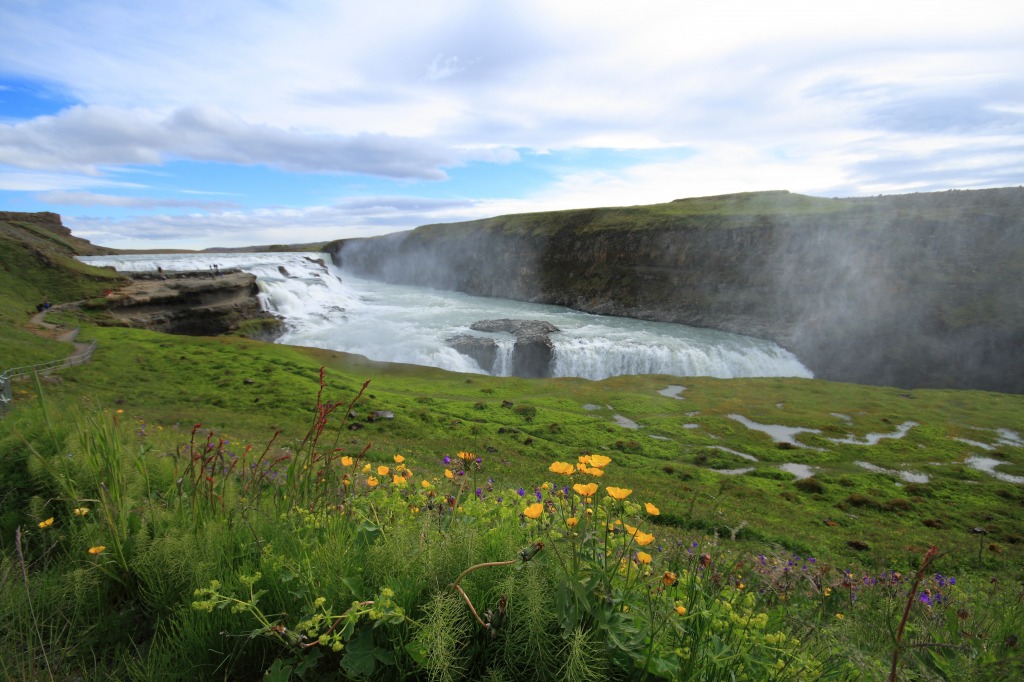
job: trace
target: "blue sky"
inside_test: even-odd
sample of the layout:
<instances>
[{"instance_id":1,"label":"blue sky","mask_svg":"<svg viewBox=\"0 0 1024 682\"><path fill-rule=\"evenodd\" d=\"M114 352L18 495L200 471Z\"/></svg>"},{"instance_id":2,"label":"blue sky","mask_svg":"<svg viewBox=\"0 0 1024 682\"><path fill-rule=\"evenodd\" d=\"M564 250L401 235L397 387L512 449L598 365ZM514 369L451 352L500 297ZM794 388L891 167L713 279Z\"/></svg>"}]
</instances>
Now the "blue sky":
<instances>
[{"instance_id":1,"label":"blue sky","mask_svg":"<svg viewBox=\"0 0 1024 682\"><path fill-rule=\"evenodd\" d=\"M351 2L347 0L168 0L164 2L5 0L0 5L0 210L57 212L74 232L97 243L122 248L194 248L315 241L386 233L425 224L540 210L656 203L686 197L775 188L821 196L856 196L1021 185L1024 172L1024 2L979 0L969 3L864 0L858 3L720 1L713 3L662 1L459 0Z\"/></svg>"}]
</instances>

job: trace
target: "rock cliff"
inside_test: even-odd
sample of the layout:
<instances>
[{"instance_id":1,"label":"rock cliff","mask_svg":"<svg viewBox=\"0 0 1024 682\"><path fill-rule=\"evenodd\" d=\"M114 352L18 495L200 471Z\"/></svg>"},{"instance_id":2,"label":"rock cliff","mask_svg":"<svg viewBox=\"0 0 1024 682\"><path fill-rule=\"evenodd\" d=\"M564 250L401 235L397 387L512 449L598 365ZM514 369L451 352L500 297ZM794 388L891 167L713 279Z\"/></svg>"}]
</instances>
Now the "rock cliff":
<instances>
[{"instance_id":1,"label":"rock cliff","mask_svg":"<svg viewBox=\"0 0 1024 682\"><path fill-rule=\"evenodd\" d=\"M263 332L249 335L272 337L279 322L274 316L261 310L257 295L258 291L255 275L238 271L228 271L216 278L205 272L168 272L165 279L151 273L131 273L131 283L108 294L106 301L110 314L119 324L175 334L200 335L210 336L236 332L245 322L260 321Z\"/></svg>"},{"instance_id":2,"label":"rock cliff","mask_svg":"<svg viewBox=\"0 0 1024 682\"><path fill-rule=\"evenodd\" d=\"M820 199L777 191L680 200L660 205L516 215L463 223L425 226L406 233L332 243L335 262L359 275L483 295L563 305L584 311L709 327L772 339L794 352L821 379L908 387L950 387L1024 393L1024 188L1010 188L851 199Z\"/></svg>"}]
</instances>

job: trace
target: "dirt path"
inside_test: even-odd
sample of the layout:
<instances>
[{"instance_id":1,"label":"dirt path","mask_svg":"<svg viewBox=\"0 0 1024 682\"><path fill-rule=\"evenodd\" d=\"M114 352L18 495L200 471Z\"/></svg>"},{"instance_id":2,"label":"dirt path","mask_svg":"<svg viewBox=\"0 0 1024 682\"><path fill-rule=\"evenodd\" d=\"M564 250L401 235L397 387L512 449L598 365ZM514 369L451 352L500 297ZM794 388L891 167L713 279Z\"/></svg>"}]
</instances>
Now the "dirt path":
<instances>
[{"instance_id":1,"label":"dirt path","mask_svg":"<svg viewBox=\"0 0 1024 682\"><path fill-rule=\"evenodd\" d=\"M79 328L68 329L62 325L46 322L45 317L48 312L76 307L82 302L71 302L55 305L48 309L36 313L29 320L29 330L42 337L73 344L75 349L69 357L83 353L89 348L90 344L76 341Z\"/></svg>"}]
</instances>

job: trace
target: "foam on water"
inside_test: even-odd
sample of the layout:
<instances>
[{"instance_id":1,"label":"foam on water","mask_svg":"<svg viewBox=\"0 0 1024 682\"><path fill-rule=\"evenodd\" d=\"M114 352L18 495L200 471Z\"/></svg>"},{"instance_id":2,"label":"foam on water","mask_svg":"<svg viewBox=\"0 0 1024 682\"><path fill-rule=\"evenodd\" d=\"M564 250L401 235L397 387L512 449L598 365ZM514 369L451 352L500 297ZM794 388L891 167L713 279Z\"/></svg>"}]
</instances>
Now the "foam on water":
<instances>
[{"instance_id":1,"label":"foam on water","mask_svg":"<svg viewBox=\"0 0 1024 682\"><path fill-rule=\"evenodd\" d=\"M237 268L256 274L262 305L285 319L286 331L278 342L356 353L375 360L434 366L460 372L483 373L477 362L445 345L446 338L461 334L493 338L499 346L494 374L509 375L514 340L510 335L476 332L468 328L474 321L505 318L549 321L563 331L550 335L554 346L553 375L598 379L627 374L659 374L726 378L764 376L812 377L795 356L772 342L718 331L624 318L593 315L567 309L359 279L335 268L326 254L290 253L217 253L86 257L81 260L94 265L110 265L121 271L188 270L208 271L215 262L220 269Z\"/></svg>"}]
</instances>

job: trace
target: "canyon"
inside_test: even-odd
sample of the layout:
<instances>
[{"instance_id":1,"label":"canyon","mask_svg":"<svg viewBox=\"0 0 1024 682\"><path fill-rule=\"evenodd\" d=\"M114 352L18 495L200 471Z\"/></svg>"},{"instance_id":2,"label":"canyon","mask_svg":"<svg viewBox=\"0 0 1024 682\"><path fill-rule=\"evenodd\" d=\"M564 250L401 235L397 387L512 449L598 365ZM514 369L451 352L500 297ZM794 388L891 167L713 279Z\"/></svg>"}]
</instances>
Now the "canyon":
<instances>
[{"instance_id":1,"label":"canyon","mask_svg":"<svg viewBox=\"0 0 1024 682\"><path fill-rule=\"evenodd\" d=\"M410 231L371 238L338 240L327 245L336 265L359 276L488 296L559 305L587 312L706 327L769 339L795 353L820 379L911 388L955 388L1024 393L1024 188L1007 188L829 200L778 191L685 199L659 205L512 215L460 223L428 225Z\"/></svg>"}]
</instances>

